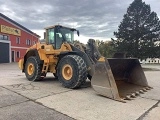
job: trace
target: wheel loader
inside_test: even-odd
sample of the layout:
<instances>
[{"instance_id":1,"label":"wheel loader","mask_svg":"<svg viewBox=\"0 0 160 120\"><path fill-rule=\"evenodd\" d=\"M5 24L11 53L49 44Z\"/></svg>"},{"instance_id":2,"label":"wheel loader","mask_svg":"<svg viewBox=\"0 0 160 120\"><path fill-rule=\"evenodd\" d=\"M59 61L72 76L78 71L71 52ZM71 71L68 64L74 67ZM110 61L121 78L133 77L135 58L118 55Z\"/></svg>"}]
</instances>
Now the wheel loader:
<instances>
[{"instance_id":1,"label":"wheel loader","mask_svg":"<svg viewBox=\"0 0 160 120\"><path fill-rule=\"evenodd\" d=\"M95 42L93 39L89 39L86 45L78 42L74 42L74 35L76 32L79 37L79 31L73 28L70 28L59 25L56 25L45 28L46 32L45 33L45 43L38 42L27 50L23 58L19 60L19 67L25 74L26 78L30 81L36 81L41 80L46 76L47 72L53 73L53 74L59 81L64 87L72 89L78 88L85 84L87 78L91 81L91 85L96 92L101 95L118 101L125 102L127 98L128 100L132 99L141 93L145 92L152 88L148 84L144 73L138 59L134 58L127 58L123 56L115 56L112 58L106 58L102 56L99 52Z\"/></svg>"}]
</instances>

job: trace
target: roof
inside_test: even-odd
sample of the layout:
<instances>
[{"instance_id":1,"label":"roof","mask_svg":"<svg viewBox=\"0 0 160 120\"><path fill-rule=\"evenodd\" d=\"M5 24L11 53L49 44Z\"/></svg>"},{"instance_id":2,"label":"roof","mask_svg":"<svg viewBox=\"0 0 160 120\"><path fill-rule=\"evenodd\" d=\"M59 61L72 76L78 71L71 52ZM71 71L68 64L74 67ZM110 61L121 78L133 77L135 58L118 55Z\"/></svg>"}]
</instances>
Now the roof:
<instances>
[{"instance_id":1,"label":"roof","mask_svg":"<svg viewBox=\"0 0 160 120\"><path fill-rule=\"evenodd\" d=\"M69 29L73 29L76 30L73 28L67 27L60 25L52 25L54 26L50 26L43 29L48 29L58 27L58 26L61 27Z\"/></svg>"},{"instance_id":2,"label":"roof","mask_svg":"<svg viewBox=\"0 0 160 120\"><path fill-rule=\"evenodd\" d=\"M6 16L1 13L0 12L0 17L2 17L6 19L12 23L16 25L30 33L38 37L40 37L40 36L30 30L23 26L13 20Z\"/></svg>"}]
</instances>

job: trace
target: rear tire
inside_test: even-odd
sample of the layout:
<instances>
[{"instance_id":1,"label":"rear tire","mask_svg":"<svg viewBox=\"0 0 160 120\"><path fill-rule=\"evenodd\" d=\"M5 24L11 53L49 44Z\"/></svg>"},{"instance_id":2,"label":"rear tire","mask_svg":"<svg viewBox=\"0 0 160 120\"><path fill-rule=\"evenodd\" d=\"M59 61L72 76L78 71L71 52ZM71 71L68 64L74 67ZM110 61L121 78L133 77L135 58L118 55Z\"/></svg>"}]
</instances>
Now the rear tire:
<instances>
[{"instance_id":1,"label":"rear tire","mask_svg":"<svg viewBox=\"0 0 160 120\"><path fill-rule=\"evenodd\" d=\"M75 55L68 55L64 57L60 60L60 61L57 68L57 75L59 80L62 84L64 87L71 88L77 88L81 86L83 84L84 84L87 78L87 69L86 64L83 59L79 56Z\"/></svg>"},{"instance_id":2,"label":"rear tire","mask_svg":"<svg viewBox=\"0 0 160 120\"><path fill-rule=\"evenodd\" d=\"M40 64L38 59L36 58L38 57L32 56L28 58L25 65L25 72L26 78L30 81L36 81L44 79L43 78L42 76L41 78L42 65Z\"/></svg>"}]
</instances>

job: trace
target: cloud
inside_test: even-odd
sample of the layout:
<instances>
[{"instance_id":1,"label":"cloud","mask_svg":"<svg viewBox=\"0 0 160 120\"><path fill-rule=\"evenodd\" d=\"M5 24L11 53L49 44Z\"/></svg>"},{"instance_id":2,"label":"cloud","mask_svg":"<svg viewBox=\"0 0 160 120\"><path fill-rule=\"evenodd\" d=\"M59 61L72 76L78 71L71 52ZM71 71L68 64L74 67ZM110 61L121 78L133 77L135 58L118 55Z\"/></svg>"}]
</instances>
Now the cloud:
<instances>
[{"instance_id":1,"label":"cloud","mask_svg":"<svg viewBox=\"0 0 160 120\"><path fill-rule=\"evenodd\" d=\"M88 38L94 38L107 39L113 37L113 32L117 30L120 23L129 5L134 0L121 1L123 0L78 0L80 1L74 0L44 0L34 0L30 1L24 0L14 0L14 2L11 0L0 0L0 11L7 16L24 26L32 30L36 30L43 31L43 28L53 25L57 24L61 24L65 26L72 27L79 29L82 36ZM151 9L156 12L157 12L158 16L160 16L160 9L159 5L160 1L158 0L145 0L147 4L151 4Z\"/></svg>"}]
</instances>

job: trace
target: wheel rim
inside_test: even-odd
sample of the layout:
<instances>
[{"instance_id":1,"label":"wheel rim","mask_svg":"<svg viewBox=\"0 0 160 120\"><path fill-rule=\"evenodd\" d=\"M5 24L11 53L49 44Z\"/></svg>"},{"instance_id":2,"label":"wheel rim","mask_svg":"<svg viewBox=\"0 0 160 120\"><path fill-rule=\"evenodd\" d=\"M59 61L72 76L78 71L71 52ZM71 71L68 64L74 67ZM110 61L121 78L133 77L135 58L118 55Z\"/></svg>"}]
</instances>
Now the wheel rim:
<instances>
[{"instance_id":1,"label":"wheel rim","mask_svg":"<svg viewBox=\"0 0 160 120\"><path fill-rule=\"evenodd\" d=\"M27 71L29 75L32 75L34 71L34 65L31 63L30 62L27 68Z\"/></svg>"},{"instance_id":2,"label":"wheel rim","mask_svg":"<svg viewBox=\"0 0 160 120\"><path fill-rule=\"evenodd\" d=\"M71 66L68 64L67 64L63 66L62 70L62 74L65 79L66 80L70 80L71 79L73 74L73 70Z\"/></svg>"}]
</instances>

